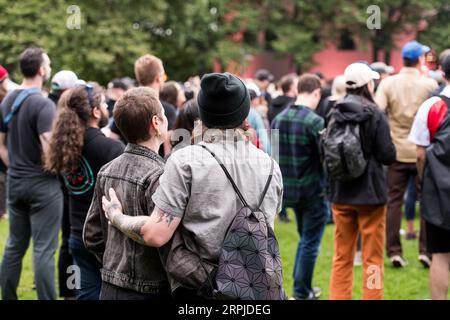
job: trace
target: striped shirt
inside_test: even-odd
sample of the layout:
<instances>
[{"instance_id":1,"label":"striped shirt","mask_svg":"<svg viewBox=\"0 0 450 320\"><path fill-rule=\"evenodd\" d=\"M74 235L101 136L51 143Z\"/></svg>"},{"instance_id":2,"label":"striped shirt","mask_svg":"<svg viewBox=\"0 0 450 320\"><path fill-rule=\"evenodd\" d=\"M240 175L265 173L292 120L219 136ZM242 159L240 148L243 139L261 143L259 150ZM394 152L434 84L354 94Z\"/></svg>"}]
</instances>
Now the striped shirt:
<instances>
[{"instance_id":1,"label":"striped shirt","mask_svg":"<svg viewBox=\"0 0 450 320\"><path fill-rule=\"evenodd\" d=\"M283 176L284 194L283 202L285 206L297 205L300 201L323 195L325 191L325 184L324 173L319 154L319 133L324 127L324 120L307 107L303 106L294 105L281 112L274 120L271 128L280 130L274 136L278 138L279 144L279 164Z\"/></svg>"}]
</instances>

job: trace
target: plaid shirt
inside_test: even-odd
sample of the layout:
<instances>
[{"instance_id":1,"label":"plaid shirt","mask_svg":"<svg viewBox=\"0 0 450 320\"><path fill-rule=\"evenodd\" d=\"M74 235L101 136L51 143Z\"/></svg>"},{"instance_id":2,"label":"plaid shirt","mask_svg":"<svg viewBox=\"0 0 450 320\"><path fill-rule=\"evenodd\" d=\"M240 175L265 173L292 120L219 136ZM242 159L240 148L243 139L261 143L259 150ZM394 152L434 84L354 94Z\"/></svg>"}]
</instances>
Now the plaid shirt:
<instances>
[{"instance_id":1,"label":"plaid shirt","mask_svg":"<svg viewBox=\"0 0 450 320\"><path fill-rule=\"evenodd\" d=\"M298 204L302 200L309 199L314 197L321 196L325 193L325 181L324 174L320 159L319 150L319 133L324 127L324 120L307 107L295 105L286 109L275 118L272 124L272 129L278 129L279 147L279 164L283 176L284 192L284 197L283 202L285 206L290 206Z\"/></svg>"}]
</instances>

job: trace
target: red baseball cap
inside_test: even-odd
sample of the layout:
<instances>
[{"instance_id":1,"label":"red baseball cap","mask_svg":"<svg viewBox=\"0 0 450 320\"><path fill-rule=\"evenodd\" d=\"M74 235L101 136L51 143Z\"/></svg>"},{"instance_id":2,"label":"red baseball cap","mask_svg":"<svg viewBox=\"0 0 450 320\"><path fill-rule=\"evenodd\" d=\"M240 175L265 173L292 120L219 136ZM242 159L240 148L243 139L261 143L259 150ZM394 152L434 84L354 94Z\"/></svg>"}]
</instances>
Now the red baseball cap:
<instances>
[{"instance_id":1,"label":"red baseball cap","mask_svg":"<svg viewBox=\"0 0 450 320\"><path fill-rule=\"evenodd\" d=\"M4 80L8 75L8 73L6 69L1 65L0 66L0 81Z\"/></svg>"}]
</instances>

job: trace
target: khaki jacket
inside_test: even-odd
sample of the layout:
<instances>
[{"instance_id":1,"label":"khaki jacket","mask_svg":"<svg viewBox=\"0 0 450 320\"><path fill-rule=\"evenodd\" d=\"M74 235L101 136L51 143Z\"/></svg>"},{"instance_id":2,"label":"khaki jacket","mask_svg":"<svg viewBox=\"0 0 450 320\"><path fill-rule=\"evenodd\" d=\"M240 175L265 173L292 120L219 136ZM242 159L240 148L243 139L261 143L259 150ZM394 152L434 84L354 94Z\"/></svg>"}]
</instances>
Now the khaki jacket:
<instances>
[{"instance_id":1,"label":"khaki jacket","mask_svg":"<svg viewBox=\"0 0 450 320\"><path fill-rule=\"evenodd\" d=\"M384 79L380 84L376 93L375 100L378 106L387 113L391 130L391 135L397 151L397 161L405 163L416 163L416 146L407 139L409 135L414 119L419 108L422 104L438 86L437 82L420 74L416 68L407 67L403 67L398 74Z\"/></svg>"}]
</instances>

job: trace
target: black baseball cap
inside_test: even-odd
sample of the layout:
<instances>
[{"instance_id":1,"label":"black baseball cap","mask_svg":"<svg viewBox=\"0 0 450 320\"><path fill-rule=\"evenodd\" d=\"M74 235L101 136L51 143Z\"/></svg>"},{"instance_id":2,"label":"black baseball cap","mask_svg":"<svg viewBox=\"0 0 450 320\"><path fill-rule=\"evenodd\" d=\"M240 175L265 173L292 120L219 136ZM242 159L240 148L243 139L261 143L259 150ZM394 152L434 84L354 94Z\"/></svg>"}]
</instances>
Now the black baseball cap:
<instances>
[{"instance_id":1,"label":"black baseball cap","mask_svg":"<svg viewBox=\"0 0 450 320\"><path fill-rule=\"evenodd\" d=\"M272 82L274 80L274 76L266 69L260 69L256 71L255 75L255 79L256 79L259 81L263 81L267 80L270 82Z\"/></svg>"}]
</instances>

